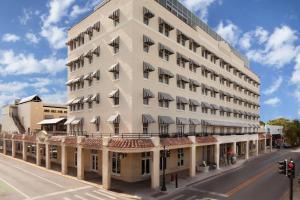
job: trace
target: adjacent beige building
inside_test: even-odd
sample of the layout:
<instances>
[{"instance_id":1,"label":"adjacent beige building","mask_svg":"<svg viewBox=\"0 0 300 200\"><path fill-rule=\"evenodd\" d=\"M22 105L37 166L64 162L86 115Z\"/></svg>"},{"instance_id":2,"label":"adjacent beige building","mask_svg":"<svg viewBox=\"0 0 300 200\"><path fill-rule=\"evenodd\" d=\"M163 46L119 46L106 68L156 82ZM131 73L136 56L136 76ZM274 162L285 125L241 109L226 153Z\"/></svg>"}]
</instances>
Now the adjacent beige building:
<instances>
[{"instance_id":1,"label":"adjacent beige building","mask_svg":"<svg viewBox=\"0 0 300 200\"><path fill-rule=\"evenodd\" d=\"M2 132L13 133L33 133L38 132L41 128L41 124L37 124L45 119L62 118L67 118L67 107L64 105L44 103L41 98L37 95L31 95L33 96L26 97L22 99L18 99L12 104L7 105L2 108L1 125L2 123Z\"/></svg>"}]
</instances>

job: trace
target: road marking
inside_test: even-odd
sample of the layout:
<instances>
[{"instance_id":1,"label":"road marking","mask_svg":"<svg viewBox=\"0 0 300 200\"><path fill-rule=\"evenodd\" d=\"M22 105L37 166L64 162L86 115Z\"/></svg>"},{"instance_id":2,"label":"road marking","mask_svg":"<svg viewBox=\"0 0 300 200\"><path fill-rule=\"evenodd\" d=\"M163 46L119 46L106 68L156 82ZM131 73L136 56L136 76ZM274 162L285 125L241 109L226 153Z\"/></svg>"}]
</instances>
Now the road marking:
<instances>
[{"instance_id":1,"label":"road marking","mask_svg":"<svg viewBox=\"0 0 300 200\"><path fill-rule=\"evenodd\" d=\"M99 200L105 200L105 199L98 197L89 193L85 193L86 195Z\"/></svg>"},{"instance_id":2,"label":"road marking","mask_svg":"<svg viewBox=\"0 0 300 200\"><path fill-rule=\"evenodd\" d=\"M12 188L27 199L30 199L30 197L21 191L11 184L5 180L1 178L0 177L0 181L4 182L6 184Z\"/></svg>"},{"instance_id":3,"label":"road marking","mask_svg":"<svg viewBox=\"0 0 300 200\"><path fill-rule=\"evenodd\" d=\"M30 172L19 167L18 167L11 165L10 166L12 167L19 170L31 175L41 179L47 182L57 186L61 188L65 188L61 185L56 183L45 178ZM4 163L0 161L1 164L5 164Z\"/></svg>"},{"instance_id":4,"label":"road marking","mask_svg":"<svg viewBox=\"0 0 300 200\"><path fill-rule=\"evenodd\" d=\"M226 197L227 199L228 195L224 194L211 191L203 190L195 188L187 188L190 190L196 191L207 194L218 196L222 197Z\"/></svg>"},{"instance_id":5,"label":"road marking","mask_svg":"<svg viewBox=\"0 0 300 200\"><path fill-rule=\"evenodd\" d=\"M102 195L111 199L118 199L114 197L107 194L103 193L99 191L95 191L97 190L93 191L94 192L98 194Z\"/></svg>"},{"instance_id":6,"label":"road marking","mask_svg":"<svg viewBox=\"0 0 300 200\"><path fill-rule=\"evenodd\" d=\"M85 198L78 195L74 195L74 197L75 197L82 200L89 200Z\"/></svg>"},{"instance_id":7,"label":"road marking","mask_svg":"<svg viewBox=\"0 0 300 200\"><path fill-rule=\"evenodd\" d=\"M238 192L244 188L248 186L253 183L260 178L272 171L276 168L276 165L272 165L267 167L258 174L243 182L229 191L225 193L225 194L229 196L229 197Z\"/></svg>"},{"instance_id":8,"label":"road marking","mask_svg":"<svg viewBox=\"0 0 300 200\"><path fill-rule=\"evenodd\" d=\"M62 194L73 192L74 192L90 188L92 188L92 186L83 186L85 187L80 187L78 188L65 190L51 193L39 196L38 196L31 198L32 200L46 198L44 197L49 197L57 195Z\"/></svg>"}]
</instances>

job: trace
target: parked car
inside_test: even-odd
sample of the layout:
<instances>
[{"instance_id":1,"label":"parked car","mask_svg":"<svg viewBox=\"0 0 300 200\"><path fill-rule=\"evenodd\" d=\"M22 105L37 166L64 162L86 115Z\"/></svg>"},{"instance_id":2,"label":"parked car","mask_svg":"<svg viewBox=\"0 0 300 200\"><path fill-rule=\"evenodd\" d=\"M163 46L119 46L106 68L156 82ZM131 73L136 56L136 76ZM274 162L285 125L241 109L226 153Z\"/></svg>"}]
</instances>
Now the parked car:
<instances>
[{"instance_id":1,"label":"parked car","mask_svg":"<svg viewBox=\"0 0 300 200\"><path fill-rule=\"evenodd\" d=\"M283 145L284 148L291 148L293 146L289 145L291 144L285 143Z\"/></svg>"}]
</instances>

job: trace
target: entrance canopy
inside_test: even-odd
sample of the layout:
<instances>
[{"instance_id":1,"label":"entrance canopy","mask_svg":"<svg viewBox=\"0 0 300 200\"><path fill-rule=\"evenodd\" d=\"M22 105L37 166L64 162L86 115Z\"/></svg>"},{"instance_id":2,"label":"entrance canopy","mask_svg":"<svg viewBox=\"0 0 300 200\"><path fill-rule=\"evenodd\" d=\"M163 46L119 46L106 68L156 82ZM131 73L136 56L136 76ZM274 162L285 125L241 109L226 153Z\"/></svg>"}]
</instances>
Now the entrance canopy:
<instances>
[{"instance_id":1,"label":"entrance canopy","mask_svg":"<svg viewBox=\"0 0 300 200\"><path fill-rule=\"evenodd\" d=\"M56 124L60 122L61 122L67 118L55 118L53 119L49 119L41 120L43 121L36 123L39 125L49 125Z\"/></svg>"}]
</instances>

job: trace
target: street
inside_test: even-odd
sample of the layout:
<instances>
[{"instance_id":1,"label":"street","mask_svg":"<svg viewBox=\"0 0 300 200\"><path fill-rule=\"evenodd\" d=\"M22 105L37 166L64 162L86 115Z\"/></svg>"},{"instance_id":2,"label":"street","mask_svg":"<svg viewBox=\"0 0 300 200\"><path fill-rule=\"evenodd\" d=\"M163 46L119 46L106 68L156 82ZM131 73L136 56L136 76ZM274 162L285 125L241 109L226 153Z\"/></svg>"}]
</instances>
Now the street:
<instances>
[{"instance_id":1,"label":"street","mask_svg":"<svg viewBox=\"0 0 300 200\"><path fill-rule=\"evenodd\" d=\"M167 200L171 199L174 200L198 200L202 199L219 200L223 200L227 199L234 200L281 200L286 192L288 192L289 184L288 178L278 173L277 161L292 157L296 164L300 165L300 153L295 153L290 150L282 150L272 153L266 154L250 160L241 167L239 168L206 180L192 184L182 190L174 192L160 199ZM299 187L296 179L294 182L295 187ZM296 177L299 172L299 166L296 170Z\"/></svg>"},{"instance_id":2,"label":"street","mask_svg":"<svg viewBox=\"0 0 300 200\"><path fill-rule=\"evenodd\" d=\"M39 168L27 163L7 157L1 154L0 155L0 200L39 200L37 199L47 200L53 199L60 200L97 200L119 200L126 199L125 197L121 197L116 193L104 190L84 183L77 180L59 175Z\"/></svg>"}]
</instances>

